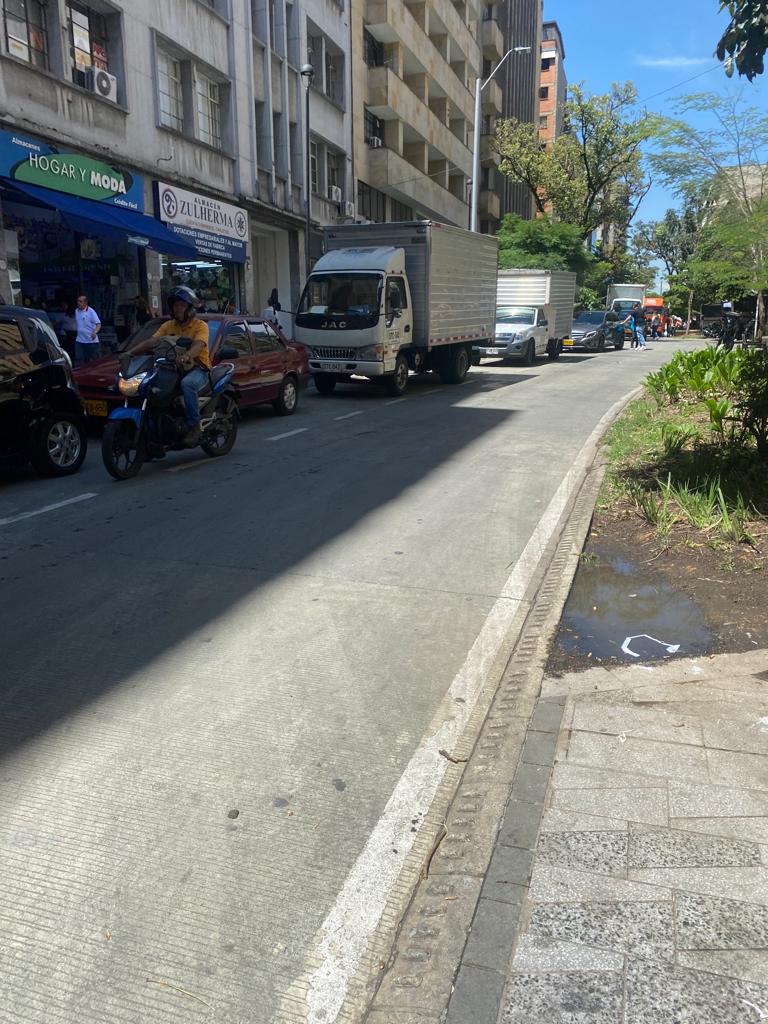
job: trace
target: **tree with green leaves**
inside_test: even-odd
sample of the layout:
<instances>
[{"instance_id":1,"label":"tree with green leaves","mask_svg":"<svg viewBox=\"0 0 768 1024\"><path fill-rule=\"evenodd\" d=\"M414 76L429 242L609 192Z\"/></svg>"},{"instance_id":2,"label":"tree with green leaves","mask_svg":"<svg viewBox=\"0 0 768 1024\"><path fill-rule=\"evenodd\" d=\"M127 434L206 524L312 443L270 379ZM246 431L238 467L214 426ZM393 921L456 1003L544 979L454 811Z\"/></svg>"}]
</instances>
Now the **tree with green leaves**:
<instances>
[{"instance_id":1,"label":"tree with green leaves","mask_svg":"<svg viewBox=\"0 0 768 1024\"><path fill-rule=\"evenodd\" d=\"M747 106L741 93L726 95L699 93L683 98L675 105L673 117L655 119L654 127L659 149L649 158L656 173L685 202L693 204L701 210L702 224L707 226L707 242L711 251L703 259L698 251L694 257L701 263L719 266L719 272L736 287L731 260L738 260L738 281L756 296L755 334L761 336L764 317L765 268L768 263L768 236L764 232L763 211L768 200L768 113ZM714 115L715 127L702 126L698 116L706 113L708 123Z\"/></svg>"},{"instance_id":2,"label":"tree with green leaves","mask_svg":"<svg viewBox=\"0 0 768 1024\"><path fill-rule=\"evenodd\" d=\"M701 210L690 200L681 211L668 209L661 221L640 222L635 225L633 236L633 250L640 260L647 262L655 259L662 263L666 271L668 281L675 281L678 288L683 285L682 276L688 263L695 253L699 240L701 228ZM694 287L688 286L686 320L690 325L695 293Z\"/></svg>"},{"instance_id":3,"label":"tree with green leaves","mask_svg":"<svg viewBox=\"0 0 768 1024\"><path fill-rule=\"evenodd\" d=\"M608 94L588 95L581 86L572 86L564 111L568 130L548 148L542 148L537 127L511 119L498 122L495 143L501 158L500 170L511 179L527 187L540 214L551 212L556 219L577 226L584 240L597 228L606 224L616 225L620 234L626 231L650 185L643 172L641 146L648 137L649 120L635 108L636 92L632 84L614 85Z\"/></svg>"},{"instance_id":4,"label":"tree with green leaves","mask_svg":"<svg viewBox=\"0 0 768 1024\"><path fill-rule=\"evenodd\" d=\"M536 268L554 270L570 270L582 275L594 260L584 246L578 228L573 225L557 222L546 216L532 220L526 220L515 214L506 214L497 233L500 248L499 265L503 268Z\"/></svg>"},{"instance_id":5,"label":"tree with green leaves","mask_svg":"<svg viewBox=\"0 0 768 1024\"><path fill-rule=\"evenodd\" d=\"M764 72L764 57L768 44L768 2L764 0L720 0L720 12L727 11L730 16L730 21L717 46L716 53L719 60L725 62L726 73L730 78L735 70L750 81Z\"/></svg>"}]
</instances>

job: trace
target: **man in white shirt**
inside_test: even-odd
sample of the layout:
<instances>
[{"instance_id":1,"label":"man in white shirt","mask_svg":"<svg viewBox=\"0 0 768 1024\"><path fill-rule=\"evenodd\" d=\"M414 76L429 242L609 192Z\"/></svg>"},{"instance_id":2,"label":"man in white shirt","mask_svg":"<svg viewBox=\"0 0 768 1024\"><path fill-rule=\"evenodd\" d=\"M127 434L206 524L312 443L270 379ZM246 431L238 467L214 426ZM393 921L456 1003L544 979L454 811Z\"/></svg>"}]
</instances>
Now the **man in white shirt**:
<instances>
[{"instance_id":1,"label":"man in white shirt","mask_svg":"<svg viewBox=\"0 0 768 1024\"><path fill-rule=\"evenodd\" d=\"M77 307L75 314L77 328L76 341L76 364L81 365L98 358L100 354L100 346L98 335L101 328L101 322L96 312L89 306L87 296L82 295L77 298Z\"/></svg>"}]
</instances>

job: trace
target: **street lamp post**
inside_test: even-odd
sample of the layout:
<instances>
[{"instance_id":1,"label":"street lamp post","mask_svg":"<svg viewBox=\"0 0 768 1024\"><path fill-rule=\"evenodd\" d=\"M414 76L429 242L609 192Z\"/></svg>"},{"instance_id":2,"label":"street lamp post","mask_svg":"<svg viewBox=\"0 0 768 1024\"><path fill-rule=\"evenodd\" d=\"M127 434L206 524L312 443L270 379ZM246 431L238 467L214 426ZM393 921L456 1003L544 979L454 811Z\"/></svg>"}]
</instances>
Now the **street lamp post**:
<instances>
[{"instance_id":1,"label":"street lamp post","mask_svg":"<svg viewBox=\"0 0 768 1024\"><path fill-rule=\"evenodd\" d=\"M514 53L531 51L531 46L518 46L508 50L484 82L479 76L476 80L475 99L474 123L473 158L470 230L478 232L478 213L480 170L480 143L482 119L482 91L491 81L509 57Z\"/></svg>"},{"instance_id":2,"label":"street lamp post","mask_svg":"<svg viewBox=\"0 0 768 1024\"><path fill-rule=\"evenodd\" d=\"M314 67L308 63L301 66L300 73L306 86L305 109L305 139L306 155L305 178L306 205L305 216L305 280L309 278L311 260L310 251L311 209L311 196L312 192L311 184L310 133L310 88L315 74Z\"/></svg>"}]
</instances>

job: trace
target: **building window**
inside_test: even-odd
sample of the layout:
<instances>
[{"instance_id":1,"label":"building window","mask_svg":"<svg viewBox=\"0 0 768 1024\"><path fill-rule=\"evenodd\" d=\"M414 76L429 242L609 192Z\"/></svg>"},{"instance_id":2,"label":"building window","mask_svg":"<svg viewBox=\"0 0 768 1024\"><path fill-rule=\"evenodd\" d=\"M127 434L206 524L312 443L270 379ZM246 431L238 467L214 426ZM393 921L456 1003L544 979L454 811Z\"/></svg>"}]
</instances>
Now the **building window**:
<instances>
[{"instance_id":1,"label":"building window","mask_svg":"<svg viewBox=\"0 0 768 1024\"><path fill-rule=\"evenodd\" d=\"M318 147L316 142L310 142L310 172L311 190L315 195L318 191L318 187L319 183L318 178Z\"/></svg>"},{"instance_id":2,"label":"building window","mask_svg":"<svg viewBox=\"0 0 768 1024\"><path fill-rule=\"evenodd\" d=\"M221 130L221 92L220 85L198 72L196 76L196 98L198 125L198 139L216 148L221 148L222 143Z\"/></svg>"},{"instance_id":3,"label":"building window","mask_svg":"<svg viewBox=\"0 0 768 1024\"><path fill-rule=\"evenodd\" d=\"M326 177L329 194L331 187L335 186L341 189L343 195L343 182L344 178L343 169L343 157L337 152L328 148L326 155Z\"/></svg>"},{"instance_id":4,"label":"building window","mask_svg":"<svg viewBox=\"0 0 768 1024\"><path fill-rule=\"evenodd\" d=\"M409 221L414 220L413 208L395 199L390 199L390 220L394 222Z\"/></svg>"},{"instance_id":5,"label":"building window","mask_svg":"<svg viewBox=\"0 0 768 1024\"><path fill-rule=\"evenodd\" d=\"M386 220L385 210L386 204L386 197L384 193L358 180L357 203L359 216L371 221L382 222Z\"/></svg>"},{"instance_id":6,"label":"building window","mask_svg":"<svg viewBox=\"0 0 768 1024\"><path fill-rule=\"evenodd\" d=\"M325 71L324 90L326 95L335 102L339 103L343 103L343 55L331 53L326 44L325 53Z\"/></svg>"},{"instance_id":7,"label":"building window","mask_svg":"<svg viewBox=\"0 0 768 1024\"><path fill-rule=\"evenodd\" d=\"M158 50L158 77L160 124L180 132L184 130L183 105L183 93L181 63L166 53Z\"/></svg>"},{"instance_id":8,"label":"building window","mask_svg":"<svg viewBox=\"0 0 768 1024\"><path fill-rule=\"evenodd\" d=\"M364 136L366 143L370 145L372 139L378 139L380 144L383 144L384 130L384 126L382 120L375 116L366 108L364 111Z\"/></svg>"},{"instance_id":9,"label":"building window","mask_svg":"<svg viewBox=\"0 0 768 1024\"><path fill-rule=\"evenodd\" d=\"M547 129L548 120L546 115L541 115L539 119L539 128L543 130Z\"/></svg>"},{"instance_id":10,"label":"building window","mask_svg":"<svg viewBox=\"0 0 768 1024\"><path fill-rule=\"evenodd\" d=\"M543 58L541 61L541 69L543 73L549 71L554 62L552 58Z\"/></svg>"},{"instance_id":11,"label":"building window","mask_svg":"<svg viewBox=\"0 0 768 1024\"><path fill-rule=\"evenodd\" d=\"M549 95L549 88L546 86L542 86L539 91L539 98L545 100L543 99L548 99Z\"/></svg>"},{"instance_id":12,"label":"building window","mask_svg":"<svg viewBox=\"0 0 768 1024\"><path fill-rule=\"evenodd\" d=\"M8 51L11 55L28 62L38 67L47 68L48 64L47 55L48 51L45 13L45 3L40 0L4 0L3 6L5 21L6 43Z\"/></svg>"},{"instance_id":13,"label":"building window","mask_svg":"<svg viewBox=\"0 0 768 1024\"><path fill-rule=\"evenodd\" d=\"M384 65L384 45L380 42L365 28L363 32L364 53L363 51L364 62L370 67L378 67Z\"/></svg>"},{"instance_id":14,"label":"building window","mask_svg":"<svg viewBox=\"0 0 768 1024\"><path fill-rule=\"evenodd\" d=\"M106 21L103 15L84 5L69 2L67 6L67 13L71 50L73 83L86 88L89 83L89 74L92 69L108 71L109 65Z\"/></svg>"}]
</instances>

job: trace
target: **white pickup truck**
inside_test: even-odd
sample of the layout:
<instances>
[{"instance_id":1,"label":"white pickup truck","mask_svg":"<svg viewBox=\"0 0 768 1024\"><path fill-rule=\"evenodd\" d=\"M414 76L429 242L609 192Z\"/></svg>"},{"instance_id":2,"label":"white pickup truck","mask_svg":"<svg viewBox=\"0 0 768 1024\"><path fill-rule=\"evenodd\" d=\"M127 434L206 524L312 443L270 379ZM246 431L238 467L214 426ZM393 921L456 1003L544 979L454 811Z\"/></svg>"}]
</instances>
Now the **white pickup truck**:
<instances>
[{"instance_id":1,"label":"white pickup truck","mask_svg":"<svg viewBox=\"0 0 768 1024\"><path fill-rule=\"evenodd\" d=\"M492 343L474 347L475 358L478 363L480 357L494 357L506 360L522 360L527 365L532 365L536 357L548 355L549 345L549 327L544 309L536 306L503 306L497 308L496 314L495 337Z\"/></svg>"}]
</instances>

